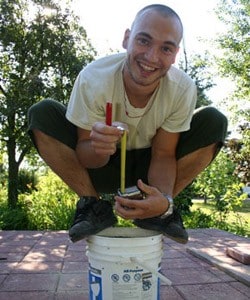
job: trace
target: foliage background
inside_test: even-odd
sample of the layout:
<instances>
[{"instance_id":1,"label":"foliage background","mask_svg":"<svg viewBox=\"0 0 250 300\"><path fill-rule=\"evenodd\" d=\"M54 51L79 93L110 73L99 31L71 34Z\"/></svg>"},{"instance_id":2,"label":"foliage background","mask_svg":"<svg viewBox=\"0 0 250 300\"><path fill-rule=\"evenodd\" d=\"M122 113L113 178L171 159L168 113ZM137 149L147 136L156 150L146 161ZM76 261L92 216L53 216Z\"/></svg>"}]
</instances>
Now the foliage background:
<instances>
[{"instance_id":1,"label":"foliage background","mask_svg":"<svg viewBox=\"0 0 250 300\"><path fill-rule=\"evenodd\" d=\"M47 97L53 97L65 104L67 103L74 81L81 68L94 59L96 53L88 39L86 31L79 24L79 19L70 9L70 5L65 8L60 7L60 1L40 0L24 0L8 1L0 0L0 146L0 229L68 229L73 217L76 199L75 194L64 185L61 180L48 170L38 158L26 133L27 125L27 110L33 104ZM213 57L207 53L191 56L187 54L179 66L192 77L198 88L198 106L211 104L206 92L214 85L213 79L215 70L222 76L230 78L235 84L236 88L230 96L222 101L221 105L231 112L230 121L242 136L238 139L228 139L224 148L212 165L205 170L198 178L175 199L175 203L184 215L185 224L190 228L201 227L217 227L243 235L247 234L245 221L239 217L234 224L228 224L227 217L229 213L237 214L237 210L243 203L245 196L241 193L242 183L247 184L250 180L250 156L249 61L250 24L249 26L250 2L245 0L221 0L217 10L218 18L229 27L226 35L216 36L212 44L220 49L220 55ZM216 211L209 215L201 211L192 211L192 200L195 196L213 204ZM119 219L119 226L131 226L131 222ZM34 12L34 18L29 17L30 3ZM112 201L112 195L107 195L107 200Z\"/></svg>"},{"instance_id":2,"label":"foliage background","mask_svg":"<svg viewBox=\"0 0 250 300\"><path fill-rule=\"evenodd\" d=\"M47 97L52 97L63 103L67 103L75 79L82 67L94 59L95 52L88 39L84 28L78 25L79 18L67 8L61 9L60 2L50 1L24 0L8 1L0 0L0 7L0 118L1 122L0 131L0 139L1 147L7 158L7 166L6 170L8 191L7 197L9 206L15 208L18 201L18 175L20 166L25 158L31 161L34 154L34 151L27 133L27 111L31 105Z\"/></svg>"}]
</instances>

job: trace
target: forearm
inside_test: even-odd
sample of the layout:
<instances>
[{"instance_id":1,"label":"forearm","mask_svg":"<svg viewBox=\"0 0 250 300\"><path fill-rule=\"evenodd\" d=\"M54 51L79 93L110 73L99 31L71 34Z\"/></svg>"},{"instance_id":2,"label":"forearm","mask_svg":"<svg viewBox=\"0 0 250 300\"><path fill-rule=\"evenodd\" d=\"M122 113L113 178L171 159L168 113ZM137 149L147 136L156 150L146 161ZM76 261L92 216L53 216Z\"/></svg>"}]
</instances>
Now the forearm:
<instances>
[{"instance_id":1,"label":"forearm","mask_svg":"<svg viewBox=\"0 0 250 300\"><path fill-rule=\"evenodd\" d=\"M77 144L76 151L77 156L79 161L84 168L99 168L107 164L109 160L110 156L111 155L97 154L91 145L90 139L85 141L82 141Z\"/></svg>"},{"instance_id":2,"label":"forearm","mask_svg":"<svg viewBox=\"0 0 250 300\"><path fill-rule=\"evenodd\" d=\"M93 126L91 131L85 130L78 127L78 142L76 148L76 153L79 161L83 167L88 168L98 168L102 167L108 163L110 156L114 154L117 150L116 146L120 139L123 133L121 130L115 127L106 125L102 122L96 122Z\"/></svg>"},{"instance_id":3,"label":"forearm","mask_svg":"<svg viewBox=\"0 0 250 300\"><path fill-rule=\"evenodd\" d=\"M170 202L169 197L173 197L173 190L175 182L176 174L176 161L174 157L166 156L155 156L151 161L148 173L148 185L144 184L140 179L137 183L139 188L146 196L144 200L145 201L131 200L121 197L115 197L116 201L116 210L120 216L126 219L143 219L161 216L168 211L170 207ZM124 207L131 207L131 209L124 209ZM163 193L167 194L167 197L162 194Z\"/></svg>"},{"instance_id":4,"label":"forearm","mask_svg":"<svg viewBox=\"0 0 250 300\"><path fill-rule=\"evenodd\" d=\"M171 196L173 196L173 191L176 178L176 161L175 157L154 157L156 158L152 158L149 169L148 174L148 179L149 185L156 187L160 191L165 193Z\"/></svg>"}]
</instances>

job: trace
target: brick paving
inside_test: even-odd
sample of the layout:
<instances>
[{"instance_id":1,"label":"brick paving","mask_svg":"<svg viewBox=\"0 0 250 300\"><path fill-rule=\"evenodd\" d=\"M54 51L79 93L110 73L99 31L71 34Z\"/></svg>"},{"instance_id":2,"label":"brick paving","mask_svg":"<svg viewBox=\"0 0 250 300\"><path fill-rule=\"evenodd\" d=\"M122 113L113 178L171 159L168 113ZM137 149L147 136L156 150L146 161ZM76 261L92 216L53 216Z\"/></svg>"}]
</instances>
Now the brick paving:
<instances>
[{"instance_id":1,"label":"brick paving","mask_svg":"<svg viewBox=\"0 0 250 300\"><path fill-rule=\"evenodd\" d=\"M74 244L68 239L68 233L64 231L0 231L0 300L65 300L85 300L89 299L88 272L88 260L85 254L86 240L81 241ZM243 300L250 299L250 265L245 265L226 255L226 247L240 247L250 254L250 240L224 231L213 229L198 229L189 231L190 239L188 244L180 245L166 238L163 241L163 253L161 271L172 283L171 287L161 282L160 290L161 300L225 300Z\"/></svg>"}]
</instances>

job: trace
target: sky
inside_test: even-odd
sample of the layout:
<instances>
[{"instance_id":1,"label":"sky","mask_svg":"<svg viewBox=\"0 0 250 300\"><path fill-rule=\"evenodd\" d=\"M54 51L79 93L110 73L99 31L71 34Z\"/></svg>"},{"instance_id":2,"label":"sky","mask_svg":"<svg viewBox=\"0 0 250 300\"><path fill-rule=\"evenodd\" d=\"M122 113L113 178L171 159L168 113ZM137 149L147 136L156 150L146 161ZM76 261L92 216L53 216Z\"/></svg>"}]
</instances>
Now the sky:
<instances>
[{"instance_id":1,"label":"sky","mask_svg":"<svg viewBox=\"0 0 250 300\"><path fill-rule=\"evenodd\" d=\"M156 1L156 2L148 0L128 0L124 1L118 0L75 0L73 1L77 16L80 15L81 23L86 30L92 44L99 53L100 56L108 53L109 49L118 50L123 50L121 46L123 35L126 29L130 27L133 20L137 12L146 5L157 3L168 5L178 13L182 20L184 27L184 36L186 48L190 52L196 52L198 48L204 51L205 47L204 43L198 42L198 38L201 37L210 39L214 37L218 31L222 30L223 26L217 19L213 11L219 1L220 0L174 0Z\"/></svg>"},{"instance_id":2,"label":"sky","mask_svg":"<svg viewBox=\"0 0 250 300\"><path fill-rule=\"evenodd\" d=\"M213 52L216 48L211 46L211 40L217 36L221 32L225 32L225 25L218 21L218 19L213 10L220 1L218 0L167 0L163 1L137 0L128 0L124 1L118 0L73 0L75 11L80 18L81 25L85 28L88 37L98 53L97 57L105 56L111 52L111 48L114 51L124 51L121 44L125 30L131 27L131 24L137 12L146 5L156 3L168 5L176 11L182 20L184 28L184 39L187 55L194 54L203 54L205 50ZM209 92L209 96L214 103L219 99L225 98L230 91L232 85L226 80L220 79L216 81L217 86ZM181 45L180 54L184 46ZM209 45L206 40L210 41Z\"/></svg>"}]
</instances>

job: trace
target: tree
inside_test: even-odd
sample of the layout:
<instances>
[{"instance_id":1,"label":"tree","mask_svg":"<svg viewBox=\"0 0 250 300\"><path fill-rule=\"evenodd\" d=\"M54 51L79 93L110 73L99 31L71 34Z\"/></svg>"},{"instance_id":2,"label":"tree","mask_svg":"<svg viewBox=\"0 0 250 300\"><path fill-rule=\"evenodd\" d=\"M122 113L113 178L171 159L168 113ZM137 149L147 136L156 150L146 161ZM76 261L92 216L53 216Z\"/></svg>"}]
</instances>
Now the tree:
<instances>
[{"instance_id":1,"label":"tree","mask_svg":"<svg viewBox=\"0 0 250 300\"><path fill-rule=\"evenodd\" d=\"M250 12L250 2L247 0L222 0L216 9L216 13L220 21L221 21L227 25L227 34L220 34L216 40L216 43L222 51L222 55L218 56L215 58L218 69L223 76L231 78L236 85L236 90L234 94L237 98L237 101L246 100L250 101L249 96L249 90L250 76L249 72L250 66L250 57L249 50L250 38L249 34L250 28L249 18ZM242 103L239 103L240 108Z\"/></svg>"},{"instance_id":2,"label":"tree","mask_svg":"<svg viewBox=\"0 0 250 300\"><path fill-rule=\"evenodd\" d=\"M212 72L209 72L209 66L210 68L209 60L209 56L207 52L205 54L203 58L201 55L195 54L197 55L190 56L189 60L187 59L187 55L185 49L184 50L184 59L181 59L179 63L180 68L190 76L194 81L196 85L197 89L197 101L196 108L203 106L205 106L211 104L211 102L206 94L206 90L207 91L213 87L214 85L212 78Z\"/></svg>"},{"instance_id":3,"label":"tree","mask_svg":"<svg viewBox=\"0 0 250 300\"><path fill-rule=\"evenodd\" d=\"M243 183L248 184L250 183L250 123L246 123L239 126L239 130L242 135L241 139L233 139L228 140L226 144L228 149L228 154L230 158L236 165L234 172Z\"/></svg>"},{"instance_id":4,"label":"tree","mask_svg":"<svg viewBox=\"0 0 250 300\"><path fill-rule=\"evenodd\" d=\"M250 94L249 90L250 82L250 51L249 53L250 37L249 35L250 29L249 17L250 13L250 2L247 0L221 0L221 1L216 10L217 16L228 28L227 33L219 35L215 42L216 42L221 51L222 55L215 58L216 64L221 75L230 78L235 84L235 89L230 98L226 99L227 103L226 102L227 107L231 107L230 111L234 114L232 119L233 123L238 123L238 127L242 135L242 139L237 141L238 145L237 149L231 148L232 158L238 165L236 169L239 177L241 177L242 182L246 182L250 181Z\"/></svg>"},{"instance_id":5,"label":"tree","mask_svg":"<svg viewBox=\"0 0 250 300\"><path fill-rule=\"evenodd\" d=\"M27 121L26 116L28 108L34 103L39 101L46 97L52 97L64 103L68 101L74 80L82 67L94 59L95 52L88 39L84 28L79 25L79 18L75 16L73 12L68 9L62 9L56 1L44 0L26 0L8 1L0 0L0 7L0 118L1 122L0 129L1 142L7 153L8 161L8 203L10 207L15 207L18 200L18 174L20 165L24 158L31 150L32 146L26 133L27 129Z\"/></svg>"}]
</instances>

